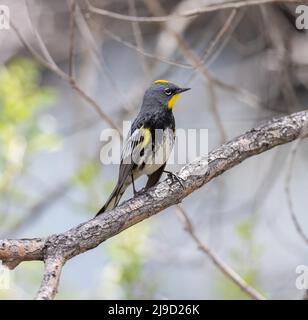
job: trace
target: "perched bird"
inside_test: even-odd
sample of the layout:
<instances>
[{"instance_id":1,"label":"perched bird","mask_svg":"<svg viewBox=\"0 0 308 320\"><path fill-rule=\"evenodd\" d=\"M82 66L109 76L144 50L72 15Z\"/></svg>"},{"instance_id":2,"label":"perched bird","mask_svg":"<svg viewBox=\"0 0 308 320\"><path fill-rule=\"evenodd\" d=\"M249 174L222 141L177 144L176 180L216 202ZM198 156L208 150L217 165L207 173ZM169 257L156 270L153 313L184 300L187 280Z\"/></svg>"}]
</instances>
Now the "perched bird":
<instances>
[{"instance_id":1,"label":"perched bird","mask_svg":"<svg viewBox=\"0 0 308 320\"><path fill-rule=\"evenodd\" d=\"M173 147L175 138L175 121L172 109L181 93L191 88L182 88L166 80L155 80L152 84L146 91L144 96L142 105L139 113L133 122L128 136L124 144L121 157L118 180L114 189L105 204L97 214L98 215L117 206L123 194L129 185L133 185L134 194L136 194L134 181L142 175L148 175L148 180L145 189L152 187L157 183L164 172L181 182L175 174L165 170L165 167Z\"/></svg>"}]
</instances>

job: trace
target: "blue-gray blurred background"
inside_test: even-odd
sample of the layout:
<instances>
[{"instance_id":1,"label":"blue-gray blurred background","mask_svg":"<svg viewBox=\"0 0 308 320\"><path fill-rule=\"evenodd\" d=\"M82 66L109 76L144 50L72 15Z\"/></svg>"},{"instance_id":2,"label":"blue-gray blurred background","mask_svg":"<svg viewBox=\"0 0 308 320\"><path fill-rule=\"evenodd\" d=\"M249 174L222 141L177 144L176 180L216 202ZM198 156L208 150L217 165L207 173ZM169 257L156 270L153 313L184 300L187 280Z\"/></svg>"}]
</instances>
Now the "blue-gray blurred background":
<instances>
[{"instance_id":1,"label":"blue-gray blurred background","mask_svg":"<svg viewBox=\"0 0 308 320\"><path fill-rule=\"evenodd\" d=\"M280 3L243 7L237 10L220 10L160 23L124 21L90 11L86 1L67 1L27 0L2 0L0 4L9 6L11 20L28 45L44 58L41 40L58 66L69 73L71 40L73 31L73 74L79 86L121 127L122 121L133 119L141 103L144 90L154 79L165 79L193 89L179 99L174 111L178 128L205 128L209 130L209 150L269 119L307 108L308 68L308 38L305 32L296 29L296 5ZM41 237L64 231L93 217L110 193L117 177L117 165L102 165L99 157L103 142L99 140L101 132L109 126L90 104L63 79L40 63L25 47L12 28L0 32L0 237ZM305 293L295 287L297 265L308 265L307 245L299 235L292 221L286 193L286 178L292 143L251 158L216 179L183 201L183 205L200 238L233 269L269 299L300 299ZM131 228L96 248L69 261L64 268L57 299L244 299L249 298L226 278L197 247L176 216L175 207L169 209ZM308 144L303 140L298 146L293 168L290 189L295 213L304 231L308 234L307 198L308 182L307 164ZM0 290L0 299L32 299L41 281L43 266L42 262L25 262L12 272L10 290ZM91 6L131 16L153 16L157 13L157 1L127 0L91 0ZM177 14L214 3L206 0L159 0L166 14ZM214 80L209 84L203 73L195 68L175 39L174 33L180 35L186 46L196 54ZM126 199L133 195L130 189L125 195ZM145 183L142 179L138 183L139 188Z\"/></svg>"}]
</instances>

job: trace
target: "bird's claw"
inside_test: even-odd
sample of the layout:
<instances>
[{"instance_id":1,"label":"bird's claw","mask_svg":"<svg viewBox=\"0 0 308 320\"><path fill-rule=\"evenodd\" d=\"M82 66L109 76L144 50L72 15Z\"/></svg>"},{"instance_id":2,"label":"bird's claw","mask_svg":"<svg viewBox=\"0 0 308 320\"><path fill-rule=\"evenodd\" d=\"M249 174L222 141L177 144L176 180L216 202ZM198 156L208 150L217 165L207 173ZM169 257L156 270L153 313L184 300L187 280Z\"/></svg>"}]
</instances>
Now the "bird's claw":
<instances>
[{"instance_id":1,"label":"bird's claw","mask_svg":"<svg viewBox=\"0 0 308 320\"><path fill-rule=\"evenodd\" d=\"M169 177L172 181L176 181L175 180L180 184L183 189L185 188L183 184L183 183L185 180L176 174L170 171L165 171L166 175L167 173L168 179Z\"/></svg>"}]
</instances>

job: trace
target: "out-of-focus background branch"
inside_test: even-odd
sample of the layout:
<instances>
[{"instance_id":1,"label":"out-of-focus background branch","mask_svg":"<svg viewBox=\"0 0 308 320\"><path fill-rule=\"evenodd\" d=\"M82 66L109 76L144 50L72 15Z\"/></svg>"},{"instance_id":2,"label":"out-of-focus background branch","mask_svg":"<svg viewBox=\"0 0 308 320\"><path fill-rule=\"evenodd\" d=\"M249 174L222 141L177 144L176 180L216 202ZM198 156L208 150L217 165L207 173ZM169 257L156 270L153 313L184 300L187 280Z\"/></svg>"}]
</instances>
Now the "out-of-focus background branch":
<instances>
[{"instance_id":1,"label":"out-of-focus background branch","mask_svg":"<svg viewBox=\"0 0 308 320\"><path fill-rule=\"evenodd\" d=\"M99 162L99 153L103 143L100 139L101 130L112 126L121 129L122 121L132 119L139 108L143 92L153 79L166 78L178 84L193 87L190 95L183 96L174 110L178 128L207 128L209 132L209 149L266 119L307 108L308 68L308 41L306 32L295 28L295 7L308 1L247 1L167 0L90 1L4 0L0 3L9 6L12 23L11 30L0 30L0 200L0 237L30 237L62 232L72 226L89 218L102 204L111 190L116 178L118 168L114 165L104 166ZM287 145L252 159L213 182L211 186L199 191L183 204L195 221L197 234L208 234L208 245L243 277L247 283L271 298L300 298L305 294L295 287L296 265L307 264L307 245L299 233L298 223L304 236L308 234L306 209L307 171L307 142L303 140L294 147ZM223 276L208 262L183 233L170 209L167 212L126 231L95 251L86 253L64 267L59 298L242 298L246 297L229 279ZM10 290L0 290L0 298L32 298L39 283L42 267L40 263L23 264L14 271ZM180 276L188 285L183 293L177 280ZM149 17L152 23L131 17ZM170 166L170 170L178 170L179 166ZM194 13L187 17L180 17L185 13Z\"/></svg>"},{"instance_id":2,"label":"out-of-focus background branch","mask_svg":"<svg viewBox=\"0 0 308 320\"><path fill-rule=\"evenodd\" d=\"M177 181L168 178L147 190L142 190L132 198L121 205L98 216L63 233L51 235L45 238L23 239L8 239L0 240L0 259L4 266L14 269L23 261L44 261L45 267L42 282L36 299L53 299L58 291L59 282L63 265L70 259L96 247L103 242L133 226L173 205L177 205L178 211L186 229L198 246L212 261L223 274L252 299L265 300L264 296L251 286L235 271L212 251L197 235L193 226L184 209L178 205L185 198L212 180L251 157L286 143L294 142L299 138L306 138L308 133L305 129L308 122L308 115L307 110L279 118L273 119L262 126L256 127L218 147L208 154L202 156L187 164L180 170Z\"/></svg>"}]
</instances>

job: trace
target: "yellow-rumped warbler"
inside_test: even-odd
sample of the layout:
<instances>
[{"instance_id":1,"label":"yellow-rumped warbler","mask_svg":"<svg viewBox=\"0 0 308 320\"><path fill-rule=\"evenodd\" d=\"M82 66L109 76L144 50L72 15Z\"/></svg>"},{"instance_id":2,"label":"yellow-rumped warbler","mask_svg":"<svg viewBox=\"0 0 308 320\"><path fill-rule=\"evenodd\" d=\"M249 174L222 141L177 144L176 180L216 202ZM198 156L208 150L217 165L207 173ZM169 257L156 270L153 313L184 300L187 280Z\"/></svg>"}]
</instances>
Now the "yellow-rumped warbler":
<instances>
[{"instance_id":1,"label":"yellow-rumped warbler","mask_svg":"<svg viewBox=\"0 0 308 320\"><path fill-rule=\"evenodd\" d=\"M148 175L148 180L145 189L152 187L158 182L163 172L167 173L178 179L177 176L170 172L165 170L166 163L169 157L173 147L175 138L175 121L172 109L181 93L191 88L182 88L166 80L157 80L146 90L140 111L133 123L131 127L129 135L125 141L121 155L121 159L117 184L103 207L97 214L98 215L109 209L113 209L119 202L123 194L129 185L133 184L134 193L137 193L133 182L142 175Z\"/></svg>"}]
</instances>

